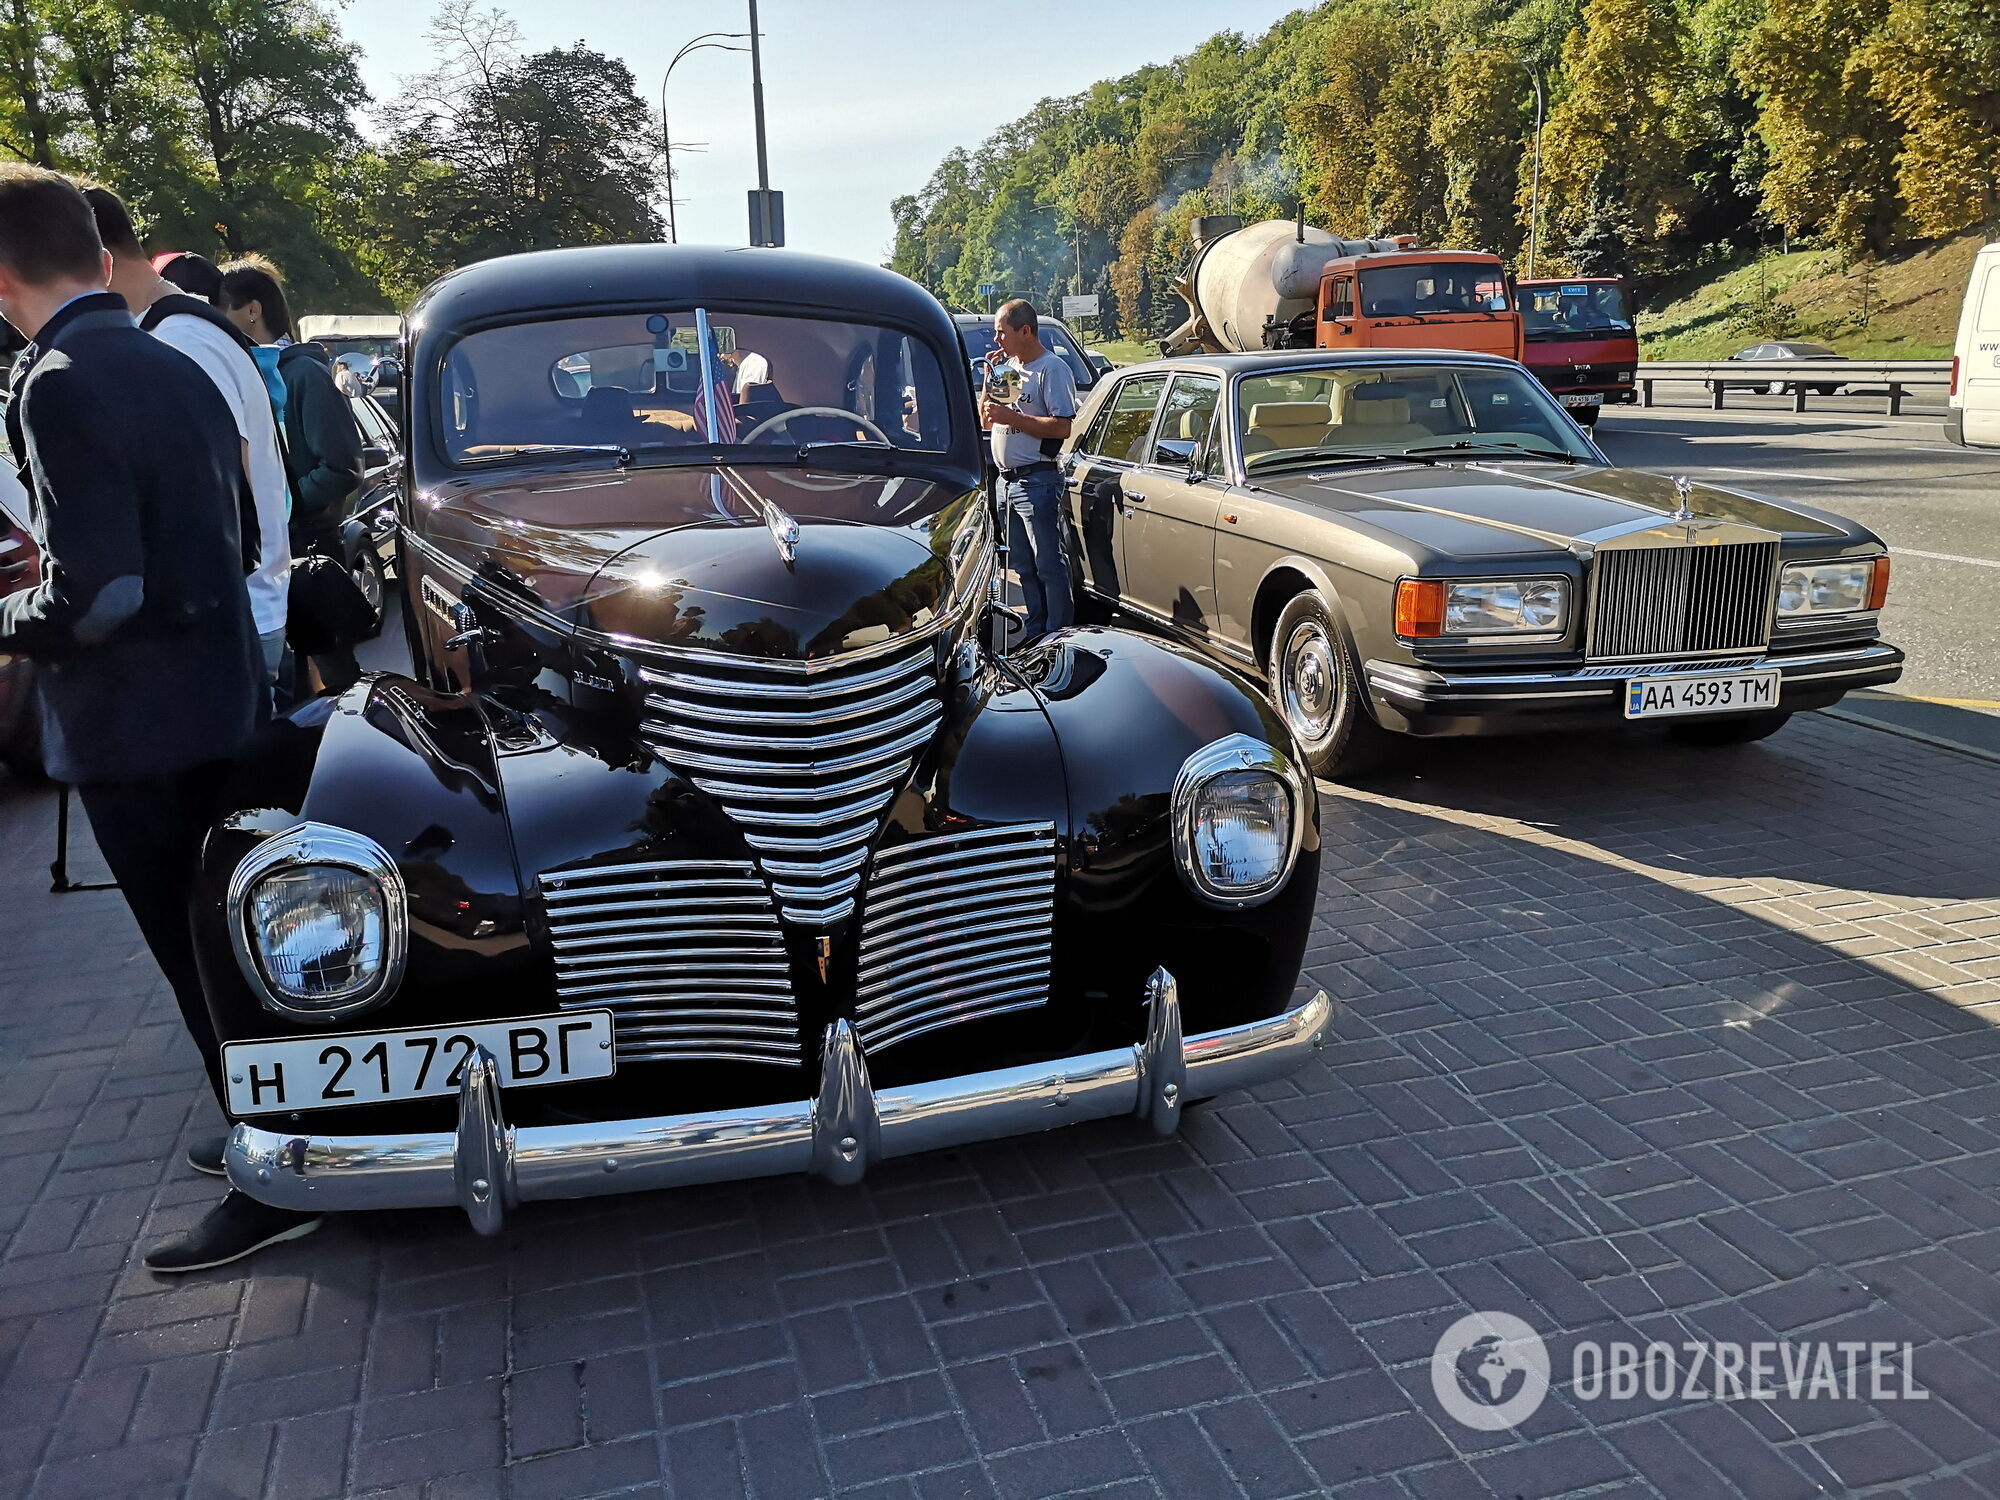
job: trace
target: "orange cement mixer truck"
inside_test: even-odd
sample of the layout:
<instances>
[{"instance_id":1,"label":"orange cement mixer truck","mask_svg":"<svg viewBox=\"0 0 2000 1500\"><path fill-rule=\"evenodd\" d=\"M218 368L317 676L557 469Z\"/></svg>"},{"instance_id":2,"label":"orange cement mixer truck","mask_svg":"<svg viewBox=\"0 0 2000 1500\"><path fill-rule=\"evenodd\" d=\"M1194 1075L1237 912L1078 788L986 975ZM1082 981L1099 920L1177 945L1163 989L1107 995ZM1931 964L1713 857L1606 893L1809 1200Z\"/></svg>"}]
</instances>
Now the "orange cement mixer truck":
<instances>
[{"instance_id":1,"label":"orange cement mixer truck","mask_svg":"<svg viewBox=\"0 0 2000 1500\"><path fill-rule=\"evenodd\" d=\"M1175 289L1189 303L1190 317L1160 344L1168 356L1293 348L1432 348L1484 352L1519 359L1522 353L1522 323L1503 262L1488 252L1424 249L1412 235L1346 240L1298 220L1269 220L1245 226L1235 216L1209 216L1193 220L1194 257Z\"/></svg>"}]
</instances>

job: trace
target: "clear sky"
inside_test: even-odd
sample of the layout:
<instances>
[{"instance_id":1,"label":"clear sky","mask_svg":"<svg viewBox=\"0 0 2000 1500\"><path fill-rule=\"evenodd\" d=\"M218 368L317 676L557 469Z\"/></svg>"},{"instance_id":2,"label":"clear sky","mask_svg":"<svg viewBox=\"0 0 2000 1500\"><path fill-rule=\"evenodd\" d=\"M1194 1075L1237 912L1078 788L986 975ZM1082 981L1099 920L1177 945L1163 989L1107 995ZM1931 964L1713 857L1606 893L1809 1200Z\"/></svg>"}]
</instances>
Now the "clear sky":
<instances>
[{"instance_id":1,"label":"clear sky","mask_svg":"<svg viewBox=\"0 0 2000 1500\"><path fill-rule=\"evenodd\" d=\"M1012 0L991 5L952 0L760 0L771 185L784 191L789 246L870 261L885 260L891 240L890 201L918 189L952 146L972 146L1043 98L1074 94L1095 81L1186 53L1221 28L1256 36L1305 0ZM756 184L748 55L701 50L678 65L666 100L673 140L709 143L705 153L675 151L680 238L689 242L744 243L747 235L746 191ZM747 30L745 0L515 0L502 6L520 24L528 51L577 42L626 61L657 108L662 70L683 44L704 32ZM363 48L362 76L378 100L393 96L402 78L432 65L424 37L431 0L352 0L337 12L346 35Z\"/></svg>"}]
</instances>

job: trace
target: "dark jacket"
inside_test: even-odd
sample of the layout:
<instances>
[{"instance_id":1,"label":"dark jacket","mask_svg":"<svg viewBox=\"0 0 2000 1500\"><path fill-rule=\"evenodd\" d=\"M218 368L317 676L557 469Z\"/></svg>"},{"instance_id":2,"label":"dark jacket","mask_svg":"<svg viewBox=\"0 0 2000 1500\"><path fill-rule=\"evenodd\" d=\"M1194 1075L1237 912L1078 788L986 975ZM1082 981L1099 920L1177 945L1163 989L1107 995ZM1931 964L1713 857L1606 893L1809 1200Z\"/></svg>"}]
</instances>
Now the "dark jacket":
<instances>
[{"instance_id":1,"label":"dark jacket","mask_svg":"<svg viewBox=\"0 0 2000 1500\"><path fill-rule=\"evenodd\" d=\"M258 556L255 515L234 419L224 398L198 364L136 327L121 297L105 293L77 299L58 312L22 356L5 423L31 502L31 523L43 556L43 583L0 600L0 649L38 660L46 761L53 776L77 784L157 778L237 753L257 721L265 673L244 580Z\"/></svg>"},{"instance_id":2,"label":"dark jacket","mask_svg":"<svg viewBox=\"0 0 2000 1500\"><path fill-rule=\"evenodd\" d=\"M335 385L329 357L321 347L308 343L293 343L281 352L277 367L287 386L284 419L287 465L293 489L292 532L295 554L336 535L363 474L362 439L348 402Z\"/></svg>"}]
</instances>

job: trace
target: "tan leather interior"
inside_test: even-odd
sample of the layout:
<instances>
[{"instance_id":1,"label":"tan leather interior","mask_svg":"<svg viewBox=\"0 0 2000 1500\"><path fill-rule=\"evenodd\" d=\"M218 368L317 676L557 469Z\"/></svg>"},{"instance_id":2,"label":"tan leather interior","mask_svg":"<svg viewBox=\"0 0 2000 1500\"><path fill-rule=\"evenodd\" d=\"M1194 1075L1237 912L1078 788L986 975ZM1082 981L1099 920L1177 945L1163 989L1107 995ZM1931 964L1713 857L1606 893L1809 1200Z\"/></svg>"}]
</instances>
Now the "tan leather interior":
<instances>
[{"instance_id":1,"label":"tan leather interior","mask_svg":"<svg viewBox=\"0 0 2000 1500\"><path fill-rule=\"evenodd\" d=\"M1308 449L1325 443L1334 423L1333 409L1324 401L1259 402L1250 407L1244 438L1244 452L1250 454L1277 450Z\"/></svg>"}]
</instances>

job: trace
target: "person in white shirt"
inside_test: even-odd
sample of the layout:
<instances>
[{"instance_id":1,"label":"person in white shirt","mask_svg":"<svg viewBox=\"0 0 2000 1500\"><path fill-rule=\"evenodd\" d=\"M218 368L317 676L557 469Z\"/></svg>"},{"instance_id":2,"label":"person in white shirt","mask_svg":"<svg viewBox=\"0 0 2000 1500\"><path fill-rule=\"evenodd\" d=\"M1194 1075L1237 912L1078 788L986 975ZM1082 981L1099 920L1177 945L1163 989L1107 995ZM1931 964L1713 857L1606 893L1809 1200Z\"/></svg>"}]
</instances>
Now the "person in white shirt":
<instances>
[{"instance_id":1,"label":"person in white shirt","mask_svg":"<svg viewBox=\"0 0 2000 1500\"><path fill-rule=\"evenodd\" d=\"M276 683L284 654L291 555L288 526L289 488L273 408L263 377L246 345L218 309L212 319L193 307L153 321L146 315L161 298L191 296L159 275L144 253L127 210L111 190L95 185L83 188L113 267L109 289L124 297L133 314L153 335L193 359L218 387L232 411L243 446L243 458L256 506L261 538L260 566L246 581L270 681Z\"/></svg>"}]
</instances>

